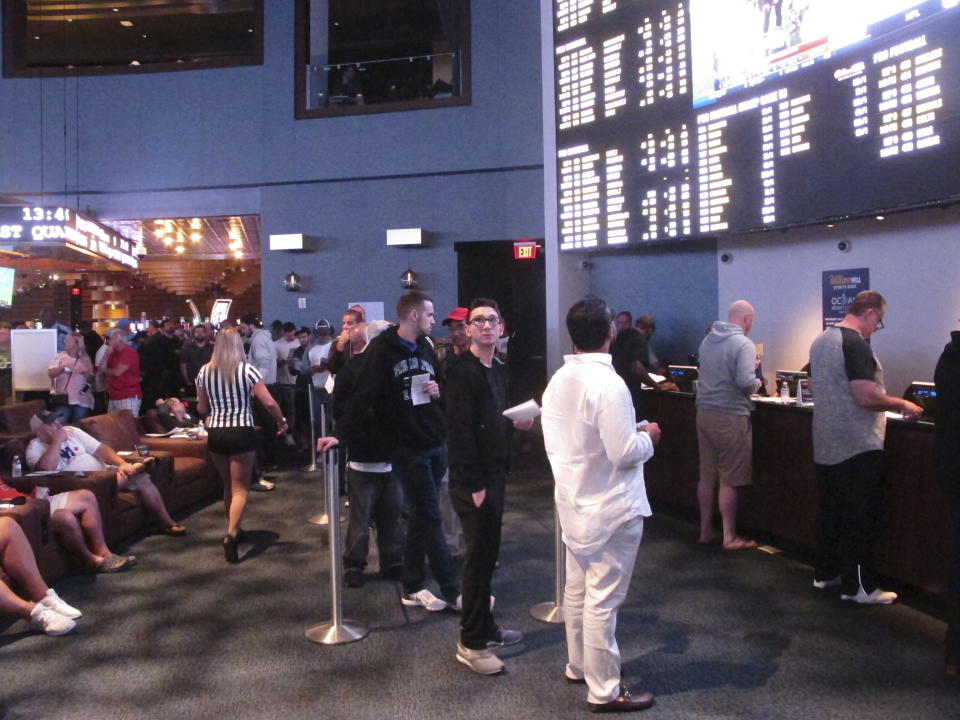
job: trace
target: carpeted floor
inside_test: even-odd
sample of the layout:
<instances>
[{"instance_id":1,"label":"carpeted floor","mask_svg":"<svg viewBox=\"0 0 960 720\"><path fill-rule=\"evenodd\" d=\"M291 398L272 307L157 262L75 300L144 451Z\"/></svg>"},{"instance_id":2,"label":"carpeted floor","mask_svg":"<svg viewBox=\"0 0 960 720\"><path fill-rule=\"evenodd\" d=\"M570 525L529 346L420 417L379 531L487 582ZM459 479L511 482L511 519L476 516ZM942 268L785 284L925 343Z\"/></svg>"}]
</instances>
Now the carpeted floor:
<instances>
[{"instance_id":1,"label":"carpeted floor","mask_svg":"<svg viewBox=\"0 0 960 720\"><path fill-rule=\"evenodd\" d=\"M304 639L304 630L330 619L325 532L304 520L322 508L318 476L286 471L274 493L253 495L246 527L256 541L241 564L229 567L222 559L223 509L215 503L185 517L190 534L182 539L151 535L130 545L140 564L129 572L111 576L75 576L57 583L58 593L85 612L75 633L59 638L39 636L17 621L0 634L0 716L3 720L203 718L511 719L524 720L587 717L584 688L563 683L564 640L561 626L541 624L527 614L532 603L553 599L553 518L549 481L537 472L516 476L509 496L500 569L495 577L496 615L503 626L523 630L525 642L500 652L509 672L499 677L476 676L454 660L459 616L401 607L397 586L370 573L364 589L344 591L345 616L368 623L372 633L364 641L336 647L319 646ZM656 693L658 706L644 716L690 720L828 718L960 718L960 688L940 679L942 623L902 604L878 609L854 606L812 589L810 568L758 551L731 553L696 545L694 527L659 514L648 521L631 590L621 614L618 632L627 686Z\"/></svg>"}]
</instances>

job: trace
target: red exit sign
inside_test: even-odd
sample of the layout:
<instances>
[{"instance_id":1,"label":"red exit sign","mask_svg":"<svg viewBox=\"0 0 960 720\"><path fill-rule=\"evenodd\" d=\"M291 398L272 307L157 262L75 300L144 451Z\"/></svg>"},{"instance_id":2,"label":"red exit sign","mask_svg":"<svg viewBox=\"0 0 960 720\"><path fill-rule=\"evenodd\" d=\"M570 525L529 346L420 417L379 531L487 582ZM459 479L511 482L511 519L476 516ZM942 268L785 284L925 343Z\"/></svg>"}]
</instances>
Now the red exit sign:
<instances>
[{"instance_id":1,"label":"red exit sign","mask_svg":"<svg viewBox=\"0 0 960 720\"><path fill-rule=\"evenodd\" d=\"M532 260L537 258L538 254L539 246L536 242L520 241L513 244L514 259L519 260Z\"/></svg>"}]
</instances>

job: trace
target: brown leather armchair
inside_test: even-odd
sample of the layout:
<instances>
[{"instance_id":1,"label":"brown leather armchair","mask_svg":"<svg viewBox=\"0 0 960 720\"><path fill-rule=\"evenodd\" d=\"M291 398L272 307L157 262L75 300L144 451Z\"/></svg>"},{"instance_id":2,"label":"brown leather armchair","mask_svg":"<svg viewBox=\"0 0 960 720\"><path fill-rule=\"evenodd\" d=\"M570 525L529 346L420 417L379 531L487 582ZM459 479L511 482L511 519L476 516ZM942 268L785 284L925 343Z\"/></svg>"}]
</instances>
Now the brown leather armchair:
<instances>
[{"instance_id":1,"label":"brown leather armchair","mask_svg":"<svg viewBox=\"0 0 960 720\"><path fill-rule=\"evenodd\" d=\"M214 468L209 459L206 439L195 440L166 438L148 438L143 433L143 427L129 410L124 409L113 413L88 417L79 422L80 428L117 451L133 450L136 443L145 443L157 461L151 475L160 492L169 511L173 513L185 507L219 495L222 491Z\"/></svg>"}]
</instances>

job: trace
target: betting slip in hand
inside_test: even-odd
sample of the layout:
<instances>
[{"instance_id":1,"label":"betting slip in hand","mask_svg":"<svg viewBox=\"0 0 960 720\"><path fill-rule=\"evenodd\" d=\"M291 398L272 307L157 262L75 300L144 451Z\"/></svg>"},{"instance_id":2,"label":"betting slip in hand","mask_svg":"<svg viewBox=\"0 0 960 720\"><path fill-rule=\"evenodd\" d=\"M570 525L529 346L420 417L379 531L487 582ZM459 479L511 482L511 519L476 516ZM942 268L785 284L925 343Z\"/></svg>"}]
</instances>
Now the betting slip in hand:
<instances>
[{"instance_id":1,"label":"betting slip in hand","mask_svg":"<svg viewBox=\"0 0 960 720\"><path fill-rule=\"evenodd\" d=\"M534 419L541 414L541 408L535 400L531 399L528 401L504 410L502 414L509 419L516 422L521 422Z\"/></svg>"},{"instance_id":2,"label":"betting slip in hand","mask_svg":"<svg viewBox=\"0 0 960 720\"><path fill-rule=\"evenodd\" d=\"M430 403L432 399L424 388L425 384L430 381L430 373L423 373L411 377L411 399L413 405L418 405Z\"/></svg>"}]
</instances>

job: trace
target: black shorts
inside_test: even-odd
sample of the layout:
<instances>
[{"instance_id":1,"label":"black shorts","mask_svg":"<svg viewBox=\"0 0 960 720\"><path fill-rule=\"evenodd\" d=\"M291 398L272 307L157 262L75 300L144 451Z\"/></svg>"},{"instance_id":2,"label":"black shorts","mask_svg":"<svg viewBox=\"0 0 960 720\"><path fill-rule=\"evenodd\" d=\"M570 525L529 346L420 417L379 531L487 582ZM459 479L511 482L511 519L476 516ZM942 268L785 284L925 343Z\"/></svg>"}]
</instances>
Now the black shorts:
<instances>
[{"instance_id":1,"label":"black shorts","mask_svg":"<svg viewBox=\"0 0 960 720\"><path fill-rule=\"evenodd\" d=\"M225 455L236 455L256 450L257 442L257 434L254 428L250 426L208 429L208 448L210 452Z\"/></svg>"}]
</instances>

